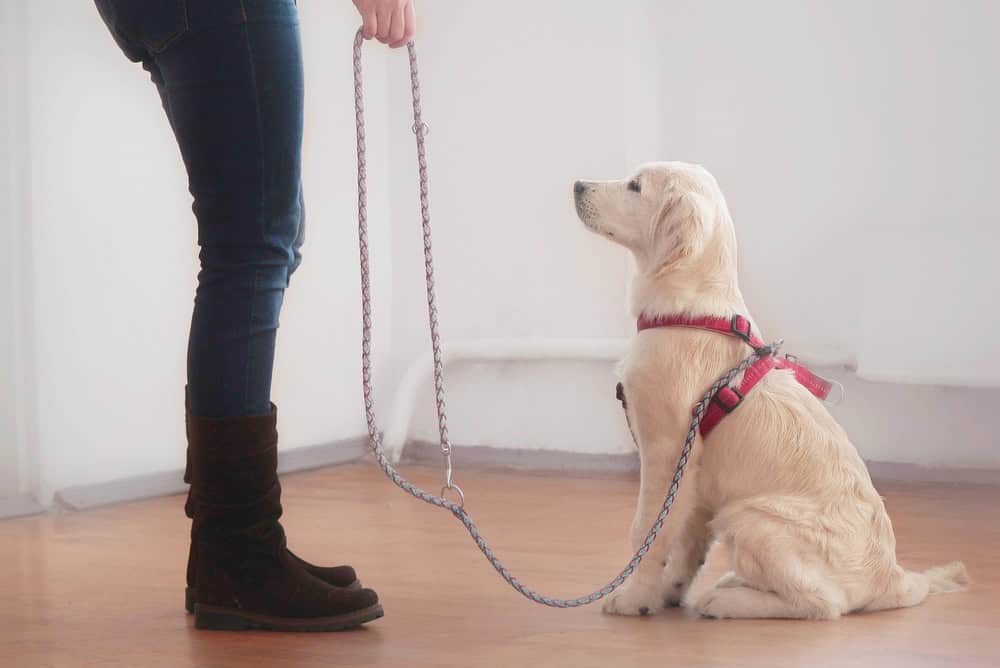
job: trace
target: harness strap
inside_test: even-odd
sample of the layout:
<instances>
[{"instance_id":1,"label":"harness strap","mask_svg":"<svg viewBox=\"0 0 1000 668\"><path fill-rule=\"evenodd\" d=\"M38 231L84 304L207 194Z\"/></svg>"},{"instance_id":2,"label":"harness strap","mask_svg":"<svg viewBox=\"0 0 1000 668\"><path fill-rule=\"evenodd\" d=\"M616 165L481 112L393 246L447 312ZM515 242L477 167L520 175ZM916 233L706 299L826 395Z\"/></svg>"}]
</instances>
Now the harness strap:
<instances>
[{"instance_id":1,"label":"harness strap","mask_svg":"<svg viewBox=\"0 0 1000 668\"><path fill-rule=\"evenodd\" d=\"M644 314L637 319L637 330L641 332L648 329L670 327L688 327L713 331L737 337L742 339L755 348L764 347L764 342L752 332L752 326L749 319L738 314L728 318L721 316L693 316L678 314L654 316L648 316Z\"/></svg>"},{"instance_id":2,"label":"harness strap","mask_svg":"<svg viewBox=\"0 0 1000 668\"><path fill-rule=\"evenodd\" d=\"M725 417L739 406L748 394L776 365L776 359L772 356L760 358L745 371L743 379L738 388L731 386L723 386L715 395L711 404L707 407L705 416L700 425L700 433L705 437Z\"/></svg>"},{"instance_id":3,"label":"harness strap","mask_svg":"<svg viewBox=\"0 0 1000 668\"><path fill-rule=\"evenodd\" d=\"M651 316L641 315L637 322L637 331L641 332L650 329L670 327L687 327L711 331L741 339L762 356L746 369L739 387L729 385L722 387L712 398L698 429L704 437L727 415L736 409L748 394L771 370L776 368L791 370L797 381L819 399L826 400L832 388L832 383L814 373L802 364L787 356L780 358L775 357L767 345L753 332L750 320L744 316L737 314L729 318L718 316L697 316L677 315ZM616 394L625 409L626 405L623 387L619 384Z\"/></svg>"}]
</instances>

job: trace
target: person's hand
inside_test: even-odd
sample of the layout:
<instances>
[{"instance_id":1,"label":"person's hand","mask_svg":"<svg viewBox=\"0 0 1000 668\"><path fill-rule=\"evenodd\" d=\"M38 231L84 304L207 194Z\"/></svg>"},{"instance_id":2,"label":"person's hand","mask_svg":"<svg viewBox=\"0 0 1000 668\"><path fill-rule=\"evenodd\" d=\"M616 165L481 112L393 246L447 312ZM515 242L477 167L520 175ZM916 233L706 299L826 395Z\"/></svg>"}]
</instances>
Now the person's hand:
<instances>
[{"instance_id":1,"label":"person's hand","mask_svg":"<svg viewBox=\"0 0 1000 668\"><path fill-rule=\"evenodd\" d=\"M375 38L382 43L394 48L398 48L407 44L415 34L416 24L412 0L353 0L355 5L363 20L363 35L365 39Z\"/></svg>"}]
</instances>

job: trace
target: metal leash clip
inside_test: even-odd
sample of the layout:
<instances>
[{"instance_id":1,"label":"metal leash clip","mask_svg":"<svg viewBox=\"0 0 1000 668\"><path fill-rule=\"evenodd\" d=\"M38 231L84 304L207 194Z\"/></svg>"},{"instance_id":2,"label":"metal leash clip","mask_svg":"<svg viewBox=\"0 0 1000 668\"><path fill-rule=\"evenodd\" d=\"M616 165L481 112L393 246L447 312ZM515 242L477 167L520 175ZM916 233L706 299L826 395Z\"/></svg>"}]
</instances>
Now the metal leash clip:
<instances>
[{"instance_id":1,"label":"metal leash clip","mask_svg":"<svg viewBox=\"0 0 1000 668\"><path fill-rule=\"evenodd\" d=\"M449 443L444 443L442 446L442 451L445 461L445 483L441 490L440 496L446 499L448 490L454 490L457 494L459 498L458 508L464 508L464 504L465 500L463 491L459 485L453 481L453 472L451 451L451 447Z\"/></svg>"}]
</instances>

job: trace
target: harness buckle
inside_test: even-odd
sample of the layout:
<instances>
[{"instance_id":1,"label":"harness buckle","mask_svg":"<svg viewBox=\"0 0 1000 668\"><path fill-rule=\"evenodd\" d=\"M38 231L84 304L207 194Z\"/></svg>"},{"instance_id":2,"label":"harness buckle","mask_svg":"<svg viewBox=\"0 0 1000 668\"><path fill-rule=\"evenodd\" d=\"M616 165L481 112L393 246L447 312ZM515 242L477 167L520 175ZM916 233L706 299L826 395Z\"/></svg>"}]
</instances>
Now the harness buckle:
<instances>
[{"instance_id":1,"label":"harness buckle","mask_svg":"<svg viewBox=\"0 0 1000 668\"><path fill-rule=\"evenodd\" d=\"M732 316L730 323L730 329L733 334L748 343L750 343L752 338L750 321L742 315L737 314Z\"/></svg>"},{"instance_id":2,"label":"harness buckle","mask_svg":"<svg viewBox=\"0 0 1000 668\"><path fill-rule=\"evenodd\" d=\"M723 386L712 398L712 402L720 408L727 414L732 412L742 403L744 396L737 388L730 386Z\"/></svg>"},{"instance_id":3,"label":"harness buckle","mask_svg":"<svg viewBox=\"0 0 1000 668\"><path fill-rule=\"evenodd\" d=\"M777 355L781 347L784 343L784 339L779 339L769 344L754 348L755 352L761 357L765 357ZM789 359L786 354L786 359ZM798 362L791 362L796 364Z\"/></svg>"}]
</instances>

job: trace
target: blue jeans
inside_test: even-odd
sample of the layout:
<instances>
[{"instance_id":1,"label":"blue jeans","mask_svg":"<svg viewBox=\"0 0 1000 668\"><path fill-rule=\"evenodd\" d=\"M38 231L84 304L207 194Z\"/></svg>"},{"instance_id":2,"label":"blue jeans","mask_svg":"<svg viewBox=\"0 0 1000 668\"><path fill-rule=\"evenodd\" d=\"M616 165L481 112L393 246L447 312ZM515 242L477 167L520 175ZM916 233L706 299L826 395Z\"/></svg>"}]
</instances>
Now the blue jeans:
<instances>
[{"instance_id":1,"label":"blue jeans","mask_svg":"<svg viewBox=\"0 0 1000 668\"><path fill-rule=\"evenodd\" d=\"M187 364L189 412L206 418L269 414L270 389L280 308L290 277L300 263L304 229L304 213L301 180L301 147L303 127L303 77L297 9L294 0L95 0L101 15L119 46L131 60L142 63L157 88L186 166L197 224L201 264L190 332Z\"/></svg>"}]
</instances>

